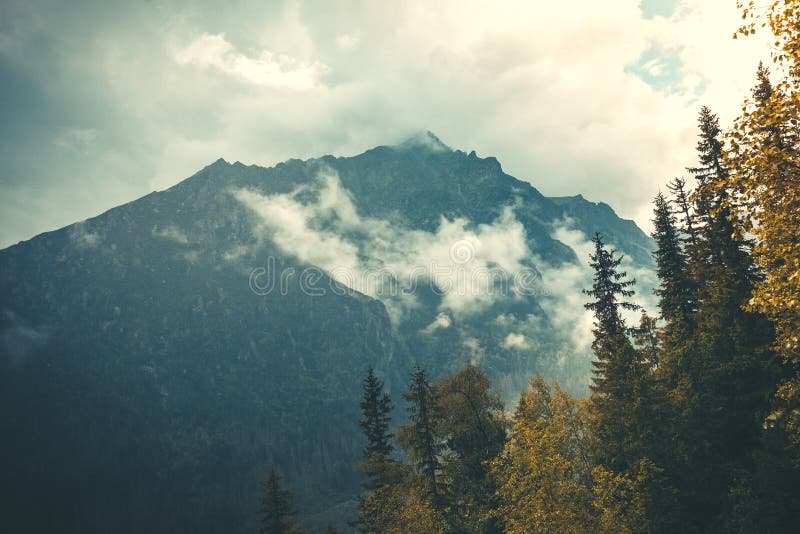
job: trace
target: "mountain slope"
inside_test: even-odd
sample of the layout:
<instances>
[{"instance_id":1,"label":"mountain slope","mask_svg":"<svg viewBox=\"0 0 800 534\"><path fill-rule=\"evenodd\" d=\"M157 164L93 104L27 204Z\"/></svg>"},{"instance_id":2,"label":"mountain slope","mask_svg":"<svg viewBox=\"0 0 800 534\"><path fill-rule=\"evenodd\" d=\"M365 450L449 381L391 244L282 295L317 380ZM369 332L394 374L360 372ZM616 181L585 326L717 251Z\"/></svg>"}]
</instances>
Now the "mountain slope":
<instances>
[{"instance_id":1,"label":"mountain slope","mask_svg":"<svg viewBox=\"0 0 800 534\"><path fill-rule=\"evenodd\" d=\"M11 526L19 519L27 531L59 529L102 532L112 523L119 532L236 532L254 529L259 481L273 462L298 495L301 514L323 520L336 516L335 507L352 499L359 480L351 467L361 454L357 421L361 379L368 364L376 368L397 401L411 367L418 362L436 374L452 371L468 360L480 362L511 399L536 371L559 378L576 391L584 388L589 371L581 288L587 283L586 236L598 230L631 257L633 270L648 273L650 241L632 222L618 219L610 208L575 197L549 200L529 184L505 174L497 160L452 150L428 132L394 147L378 147L355 157L287 161L270 169L218 161L165 192L154 193L90 219L0 251L0 430L3 436L3 491Z\"/></svg>"}]
</instances>

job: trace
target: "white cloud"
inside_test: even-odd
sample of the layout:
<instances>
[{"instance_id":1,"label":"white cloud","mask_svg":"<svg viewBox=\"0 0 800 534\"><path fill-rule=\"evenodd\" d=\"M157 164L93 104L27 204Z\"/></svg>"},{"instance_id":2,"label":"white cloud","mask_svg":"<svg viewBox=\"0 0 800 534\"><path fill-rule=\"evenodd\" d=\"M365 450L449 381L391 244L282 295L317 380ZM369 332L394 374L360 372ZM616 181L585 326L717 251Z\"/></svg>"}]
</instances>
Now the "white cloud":
<instances>
[{"instance_id":1,"label":"white cloud","mask_svg":"<svg viewBox=\"0 0 800 534\"><path fill-rule=\"evenodd\" d=\"M434 332L439 329L445 329L449 328L452 324L452 320L448 314L442 312L437 315L433 322L426 327L422 332L429 333Z\"/></svg>"},{"instance_id":2,"label":"white cloud","mask_svg":"<svg viewBox=\"0 0 800 534\"><path fill-rule=\"evenodd\" d=\"M432 284L441 296L440 310L449 314L471 315L496 302L516 298L519 289L513 276L526 268L525 261L531 254L527 246L524 227L516 219L511 207L506 207L492 224L471 225L467 219L441 219L436 232L429 232L401 227L382 220L360 217L348 192L342 187L336 174L329 170L321 173L314 184L301 186L289 194L264 195L255 190L238 190L233 192L234 197L258 215L257 234L269 239L285 253L296 257L300 262L322 268L334 279L352 289L383 300L396 323L416 305L415 293L398 290ZM312 190L318 195L314 202L302 203L298 197ZM352 231L360 232L360 238L356 243L343 236Z\"/></svg>"},{"instance_id":3,"label":"white cloud","mask_svg":"<svg viewBox=\"0 0 800 534\"><path fill-rule=\"evenodd\" d=\"M189 242L187 235L177 227L171 225L163 228L154 227L152 232L153 236L165 239L181 244L188 244Z\"/></svg>"},{"instance_id":4,"label":"white cloud","mask_svg":"<svg viewBox=\"0 0 800 534\"><path fill-rule=\"evenodd\" d=\"M357 247L332 231L320 230L312 227L318 206L314 205L305 206L294 197L304 189L300 189L289 195L275 195L265 196L251 190L239 190L234 192L234 197L259 215L260 228L280 249L296 257L301 262L320 267L334 273L340 270L354 273L360 271ZM322 197L337 198L336 193L324 193ZM330 212L332 206L327 206L321 210ZM347 279L343 278L338 281L346 283Z\"/></svg>"},{"instance_id":5,"label":"white cloud","mask_svg":"<svg viewBox=\"0 0 800 534\"><path fill-rule=\"evenodd\" d=\"M503 347L509 349L515 349L522 350L526 349L530 347L528 340L524 335L517 333L509 333L505 338L502 344Z\"/></svg>"},{"instance_id":6,"label":"white cloud","mask_svg":"<svg viewBox=\"0 0 800 534\"><path fill-rule=\"evenodd\" d=\"M594 244L568 220L554 228L552 236L573 249L578 257L578 263L552 266L527 248L524 226L516 220L512 207L506 207L493 223L474 226L464 219L449 220L442 218L435 232L413 230L377 219L360 217L352 199L333 171L325 170L318 175L314 183L301 186L289 194L264 195L254 190L233 191L234 196L258 215L257 235L270 239L284 253L296 257L300 262L323 269L335 280L350 288L383 301L396 326L418 307L415 292L407 293L398 289L428 285L430 276L441 295L439 314L423 331L429 333L452 326L453 317L471 317L500 302L512 303L521 297L514 275L523 272L531 259L541 275L537 300L555 331L562 335L575 354L586 354L591 344L593 315L583 307L587 299L581 290L591 287L593 273L588 265ZM498 330L510 332L500 346L519 350L536 348L535 339L543 333L540 318L531 314L523 320L504 313L493 320ZM651 291L656 277L648 269L634 267L626 255L623 265L630 277L638 279L636 302L655 312L655 300ZM315 192L315 202L302 203L298 197ZM631 325L638 321L638 312L625 313ZM357 241L344 237L352 233L359 235ZM507 283L497 288L490 281ZM237 257L245 253L237 250Z\"/></svg>"},{"instance_id":7,"label":"white cloud","mask_svg":"<svg viewBox=\"0 0 800 534\"><path fill-rule=\"evenodd\" d=\"M572 248L578 257L578 263L553 267L542 261L540 268L545 294L540 304L557 331L566 333L572 344L572 350L578 353L586 353L591 345L592 337L592 314L583 307L588 298L582 293L583 289L591 287L592 273L588 265L589 254L593 252L593 245L582 232L572 229L568 221L555 229L551 236Z\"/></svg>"},{"instance_id":8,"label":"white cloud","mask_svg":"<svg viewBox=\"0 0 800 534\"><path fill-rule=\"evenodd\" d=\"M179 63L209 67L253 84L276 89L311 90L321 86L321 78L327 70L326 66L318 62L305 63L285 54L277 54L264 49L255 58L240 53L228 42L223 34L212 34L204 33L195 39L184 48L177 52L176 59Z\"/></svg>"}]
</instances>

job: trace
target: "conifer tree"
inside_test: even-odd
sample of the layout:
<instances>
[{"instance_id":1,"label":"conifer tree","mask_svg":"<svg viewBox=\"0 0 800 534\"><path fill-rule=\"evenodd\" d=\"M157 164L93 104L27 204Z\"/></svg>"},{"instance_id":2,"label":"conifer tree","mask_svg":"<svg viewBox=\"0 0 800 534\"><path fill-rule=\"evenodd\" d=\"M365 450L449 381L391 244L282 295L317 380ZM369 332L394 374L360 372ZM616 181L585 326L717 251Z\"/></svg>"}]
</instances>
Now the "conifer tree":
<instances>
[{"instance_id":1,"label":"conifer tree","mask_svg":"<svg viewBox=\"0 0 800 534\"><path fill-rule=\"evenodd\" d=\"M658 367L660 352L660 342L658 338L658 333L657 322L655 318L649 316L645 310L642 310L639 325L632 330L634 344L641 356L642 362L647 370L652 371Z\"/></svg>"},{"instance_id":2,"label":"conifer tree","mask_svg":"<svg viewBox=\"0 0 800 534\"><path fill-rule=\"evenodd\" d=\"M639 329L633 329L639 350L631 342L620 311L640 309L628 300L633 294L634 280L628 280L625 272L619 269L623 259L613 250L607 250L599 234L594 237L595 253L590 256L594 275L593 288L583 291L594 300L584 305L595 314L593 349L595 356L590 412L595 449L594 454L598 465L595 469L595 491L606 497L595 503L597 508L605 511L600 520L599 531L628 530L630 526L622 526L617 521L626 516L641 531L668 532L673 527L671 504L672 487L662 475L663 469L653 461L662 459L665 446L659 430L666 418L660 407L663 403L653 370L660 356L656 355L658 348L653 332L654 322L644 313Z\"/></svg>"},{"instance_id":3,"label":"conifer tree","mask_svg":"<svg viewBox=\"0 0 800 534\"><path fill-rule=\"evenodd\" d=\"M696 311L695 290L689 271L688 262L675 218L668 201L660 192L654 199L654 231L652 235L657 245L657 249L654 254L660 286L654 292L659 298L660 315L668 324L674 321L690 322L692 314ZM686 194L682 183L678 183L676 189L682 202L686 202Z\"/></svg>"},{"instance_id":4,"label":"conifer tree","mask_svg":"<svg viewBox=\"0 0 800 534\"><path fill-rule=\"evenodd\" d=\"M776 371L774 357L767 348L772 338L772 330L762 315L745 311L754 283L758 278L750 253L750 243L744 236L744 230L732 210L730 194L727 181L730 172L723 164L722 145L717 117L704 107L699 117L700 137L698 148L701 165L696 173L699 181L696 197L697 210L703 214L706 221L701 233L699 264L696 270L699 276L700 309L698 314L699 346L706 364L708 390L720 393L727 407L738 410L731 415L732 428L728 428L729 435L722 439L731 438L740 445L745 441L753 445L767 411L767 401Z\"/></svg>"},{"instance_id":5,"label":"conifer tree","mask_svg":"<svg viewBox=\"0 0 800 534\"><path fill-rule=\"evenodd\" d=\"M693 249L697 244L697 231L695 217L689 193L687 189L685 179L676 177L666 185L672 194L680 217L675 219L676 228L683 234L681 241L688 244Z\"/></svg>"},{"instance_id":6,"label":"conifer tree","mask_svg":"<svg viewBox=\"0 0 800 534\"><path fill-rule=\"evenodd\" d=\"M635 443L641 436L640 429L635 428L641 423L634 411L635 392L647 375L646 365L640 353L636 351L627 335L628 331L620 313L620 309L637 310L638 306L626 300L635 294L630 287L636 282L627 279L626 273L618 269L623 258L616 256L616 251L606 249L600 235L596 234L593 239L595 250L590 264L594 271L594 279L592 288L583 292L594 299L584 306L595 314L593 350L596 358L593 362L592 404L596 414L594 431L601 445L598 455L600 462L612 470L622 471L629 467L639 452Z\"/></svg>"},{"instance_id":7,"label":"conifer tree","mask_svg":"<svg viewBox=\"0 0 800 534\"><path fill-rule=\"evenodd\" d=\"M775 360L767 349L771 332L763 317L744 311L756 275L743 230L733 210L718 118L706 106L699 113L698 166L688 169L697 179L697 186L691 195L697 226L697 240L688 246L687 258L697 297L697 309L688 323L668 322L666 327L673 329L672 335L665 338L663 374L667 377L674 414L672 430L677 447L671 466L672 478L678 489L689 528L719 529L728 497L741 473L752 473L753 457L758 447L764 418L767 414L770 391L774 386ZM662 294L662 306L670 310L672 293Z\"/></svg>"},{"instance_id":8,"label":"conifer tree","mask_svg":"<svg viewBox=\"0 0 800 534\"><path fill-rule=\"evenodd\" d=\"M701 226L698 253L694 259L698 263L696 275L703 284L715 281L713 276L719 268L727 269L730 275L729 282L737 285L737 292L743 290L749 293L749 285L753 278L754 272L748 249L749 243L744 237L742 228L732 211L732 205L728 183L729 172L724 163L723 147L718 117L705 106L700 111L698 122L700 132L697 146L699 165L688 169L695 177L698 183L693 195L694 209L700 220Z\"/></svg>"},{"instance_id":9,"label":"conifer tree","mask_svg":"<svg viewBox=\"0 0 800 534\"><path fill-rule=\"evenodd\" d=\"M369 493L359 499L359 517L353 526L357 526L361 532L370 534L385 532L388 525L397 524L399 511L402 506L402 489L399 484L408 476L404 466L390 457L393 450L390 428L392 404L388 395L384 390L383 382L376 377L373 367L369 367L363 383L363 395L361 403L362 417L359 424L367 441L363 451L363 461L359 466L366 476L364 487Z\"/></svg>"},{"instance_id":10,"label":"conifer tree","mask_svg":"<svg viewBox=\"0 0 800 534\"><path fill-rule=\"evenodd\" d=\"M291 502L291 494L288 490L282 489L281 480L275 469L271 468L269 476L264 486L261 502L262 525L259 531L262 534L299 534L304 532L294 520Z\"/></svg>"},{"instance_id":11,"label":"conifer tree","mask_svg":"<svg viewBox=\"0 0 800 534\"><path fill-rule=\"evenodd\" d=\"M675 429L684 428L687 417L696 411L698 372L694 333L697 308L697 285L694 280L690 260L685 251L686 247L697 251L698 237L693 222L688 193L682 180L675 179L671 188L675 194L679 212L684 212L684 230L694 232L685 239L681 238L676 219L666 198L660 194L654 199L654 231L652 235L658 247L654 254L660 286L654 292L659 298L660 317L664 321L657 334L660 340L659 367L656 372L658 387L655 391L659 399L653 404L658 423L655 427L656 442L663 445L654 456L654 460L671 471L689 454L687 450L695 446L696 440Z\"/></svg>"},{"instance_id":12,"label":"conifer tree","mask_svg":"<svg viewBox=\"0 0 800 534\"><path fill-rule=\"evenodd\" d=\"M409 424L399 427L397 431L397 440L407 452L411 461L423 477L432 502L436 505L439 501L439 484L437 479L440 468L440 462L439 458L442 451L442 446L435 427L435 419L434 415L435 403L434 392L429 382L425 371L421 367L416 367L411 379L408 392L403 396L408 403Z\"/></svg>"},{"instance_id":13,"label":"conifer tree","mask_svg":"<svg viewBox=\"0 0 800 534\"><path fill-rule=\"evenodd\" d=\"M711 182L717 181L727 176L728 172L723 163L722 142L720 138L721 131L718 117L706 106L701 106L698 117L699 134L696 146L699 161L699 165L695 167L688 167L688 171L693 174L701 186ZM705 215L707 211L699 212Z\"/></svg>"},{"instance_id":14,"label":"conifer tree","mask_svg":"<svg viewBox=\"0 0 800 534\"><path fill-rule=\"evenodd\" d=\"M366 377L363 382L363 397L360 405L362 412L362 419L358 422L366 439L366 444L363 451L364 460L362 467L368 478L366 485L367 489L375 489L390 482L391 472L389 465L391 461L389 457L393 450L390 428L392 404L388 394L384 392L383 382L376 377L373 367L369 367Z\"/></svg>"}]
</instances>

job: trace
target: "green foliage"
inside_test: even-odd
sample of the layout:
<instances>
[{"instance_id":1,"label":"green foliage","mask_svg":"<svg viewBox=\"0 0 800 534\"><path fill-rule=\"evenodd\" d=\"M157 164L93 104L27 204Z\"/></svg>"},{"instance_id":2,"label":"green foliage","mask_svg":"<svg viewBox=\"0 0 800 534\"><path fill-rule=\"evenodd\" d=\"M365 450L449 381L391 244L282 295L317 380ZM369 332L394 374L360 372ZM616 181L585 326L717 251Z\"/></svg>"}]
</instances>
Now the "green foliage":
<instances>
[{"instance_id":1,"label":"green foliage","mask_svg":"<svg viewBox=\"0 0 800 534\"><path fill-rule=\"evenodd\" d=\"M689 244L692 250L696 247L698 236L696 219L696 215L693 210L691 201L689 197L689 193L686 188L686 183L684 179L676 177L667 184L667 187L674 197L675 211L676 215L675 219L678 229L683 235L681 241ZM655 208L658 209L657 203ZM655 226L656 221L653 221Z\"/></svg>"},{"instance_id":2,"label":"green foliage","mask_svg":"<svg viewBox=\"0 0 800 534\"><path fill-rule=\"evenodd\" d=\"M615 256L615 251L606 249L601 237L597 234L594 239L595 252L591 257L591 265L595 273L592 288L584 292L595 300L586 304L586 308L594 312L595 317L593 349L595 354L592 399L594 432L600 444L597 454L600 463L614 470L624 470L643 454L642 439L646 438L649 421L646 402L650 378L649 365L641 352L636 350L628 337L628 330L621 316L620 309L636 310L637 306L625 300L633 295L632 285L635 281L626 279L626 273L618 270L623 258Z\"/></svg>"},{"instance_id":3,"label":"green foliage","mask_svg":"<svg viewBox=\"0 0 800 534\"><path fill-rule=\"evenodd\" d=\"M392 442L392 434L389 427L391 419L392 404L388 394L383 391L383 382L377 378L372 367L368 367L367 377L363 380L363 398L360 404L362 412L362 419L358 422L366 439L366 444L363 451L364 460L362 464L362 468L368 478L366 484L367 489L375 489L387 484L394 478L394 463L389 457L393 450Z\"/></svg>"},{"instance_id":4,"label":"green foliage","mask_svg":"<svg viewBox=\"0 0 800 534\"><path fill-rule=\"evenodd\" d=\"M753 456L759 445L777 378L774 354L769 349L772 342L772 329L763 316L745 310L757 275L750 253L750 244L744 237L744 229L732 212L730 192L726 184L731 171L724 165L718 118L704 107L699 118L700 140L698 144L700 167L694 170L699 183L692 195L695 212L701 215L702 224L690 267L698 290L698 308L694 316L696 327L690 334L691 353L682 355L695 360L682 371L687 386L681 395L673 397L677 409L684 417L676 416L673 430L686 458L676 462L675 480L691 522L708 528L721 522L733 487L737 484L733 473L753 471ZM670 363L679 359L670 357Z\"/></svg>"},{"instance_id":5,"label":"green foliage","mask_svg":"<svg viewBox=\"0 0 800 534\"><path fill-rule=\"evenodd\" d=\"M371 493L359 499L359 517L356 524L362 532L370 533L379 532L393 520L391 515L397 512L396 494L395 487L408 477L408 470L401 464L390 458L393 449L390 428L392 404L388 394L384 392L383 382L376 377L373 367L369 367L363 383L363 397L360 405L363 416L359 422L366 441L363 453L363 462L359 465L367 478L364 487Z\"/></svg>"},{"instance_id":6,"label":"green foliage","mask_svg":"<svg viewBox=\"0 0 800 534\"><path fill-rule=\"evenodd\" d=\"M501 452L505 441L507 425L503 412L503 404L498 394L492 390L491 383L484 372L470 363L460 371L437 382L436 387L436 412L437 425L446 445L442 460L442 476L444 480L448 523L456 532L498 532L497 520L492 512L494 505L494 489L492 481L488 474L490 461Z\"/></svg>"},{"instance_id":7,"label":"green foliage","mask_svg":"<svg viewBox=\"0 0 800 534\"><path fill-rule=\"evenodd\" d=\"M383 384L376 376L373 368L369 366L367 375L363 382L363 399L360 405L363 417L359 424L363 431L367 441L364 451L364 457L370 457L376 455L385 459L393 450L389 428L392 407L389 395L383 392Z\"/></svg>"},{"instance_id":8,"label":"green foliage","mask_svg":"<svg viewBox=\"0 0 800 534\"><path fill-rule=\"evenodd\" d=\"M425 370L416 367L412 377L408 392L403 397L408 404L409 424L398 427L396 437L397 441L406 452L410 460L417 470L423 477L428 494L433 503L439 504L441 491L438 476L441 467L440 456L443 450L443 444L437 428L436 407L436 393L429 383Z\"/></svg>"},{"instance_id":9,"label":"green foliage","mask_svg":"<svg viewBox=\"0 0 800 534\"><path fill-rule=\"evenodd\" d=\"M659 298L660 315L668 324L674 321L689 322L696 308L695 287L688 268L688 261L677 224L677 220L667 199L660 192L654 199L654 231L652 235L657 245L655 257L660 285L654 292ZM687 202L683 182L676 182L676 189L682 202ZM685 203L682 209L686 210L685 219L689 221L687 226L694 233L689 208ZM693 238L696 244L696 234Z\"/></svg>"},{"instance_id":10,"label":"green foliage","mask_svg":"<svg viewBox=\"0 0 800 534\"><path fill-rule=\"evenodd\" d=\"M281 478L273 468L270 472L268 479L264 484L260 510L262 517L262 526L259 530L260 534L301 534L304 530L294 521L291 503L291 493L281 487Z\"/></svg>"},{"instance_id":11,"label":"green foliage","mask_svg":"<svg viewBox=\"0 0 800 534\"><path fill-rule=\"evenodd\" d=\"M624 300L633 296L633 284L619 268L623 258L615 257L615 251L606 249L598 234L594 239L595 250L590 263L595 272L593 287L584 292L594 299L585 306L594 312L595 322L593 347L596 358L591 400L589 405L594 464L591 474L594 499L592 504L597 530L612 532L668 532L672 525L670 505L673 490L661 474L664 470L654 462L664 460L666 446L662 433L666 417L663 410L665 398L663 385L658 381L656 372L663 357L655 320L643 311L637 328L628 329L621 315L622 309L635 310L637 306ZM676 299L662 308L680 316L681 307ZM677 234L673 233L667 241L678 250ZM662 283L661 294L666 295L675 285ZM666 254L656 252L657 259L666 260Z\"/></svg>"},{"instance_id":12,"label":"green foliage","mask_svg":"<svg viewBox=\"0 0 800 534\"><path fill-rule=\"evenodd\" d=\"M493 481L489 474L490 463L501 451L505 442L507 425L502 411L503 405L484 372L471 364L460 371L430 384L424 370L416 368L404 398L408 402L409 423L397 428L397 441L410 461L409 465L389 460L384 461L384 469L391 470L391 476L378 479L369 488L371 492L359 503L360 515L358 526L364 532L456 532L483 533L500 532L495 512L496 498ZM366 380L365 391L375 390L374 381ZM373 391L369 398L378 398Z\"/></svg>"},{"instance_id":13,"label":"green foliage","mask_svg":"<svg viewBox=\"0 0 800 534\"><path fill-rule=\"evenodd\" d=\"M633 341L636 348L640 356L644 370L650 372L657 367L660 356L660 343L656 318L649 316L644 309L642 311L639 325L632 329Z\"/></svg>"}]
</instances>

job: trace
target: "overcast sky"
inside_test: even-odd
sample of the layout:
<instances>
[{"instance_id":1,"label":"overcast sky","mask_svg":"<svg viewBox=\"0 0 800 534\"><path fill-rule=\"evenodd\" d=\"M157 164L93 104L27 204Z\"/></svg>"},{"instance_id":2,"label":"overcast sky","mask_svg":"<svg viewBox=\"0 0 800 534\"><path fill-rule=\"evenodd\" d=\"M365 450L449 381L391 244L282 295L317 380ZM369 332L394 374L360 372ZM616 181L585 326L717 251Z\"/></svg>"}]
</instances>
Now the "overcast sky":
<instances>
[{"instance_id":1,"label":"overcast sky","mask_svg":"<svg viewBox=\"0 0 800 534\"><path fill-rule=\"evenodd\" d=\"M219 158L269 166L291 157L306 158L327 154L353 155L376 145L396 143L416 131L431 130L452 147L498 157L507 173L532 183L546 195L582 195L606 203L649 230L650 200L664 182L693 162L697 109L707 103L728 125L752 85L757 61L769 57L764 37L731 40L739 21L734 0L583 0L567 2L371 1L265 1L227 2L160 0L117 2L4 0L0 6L0 248L90 216L155 190L165 189Z\"/></svg>"}]
</instances>

